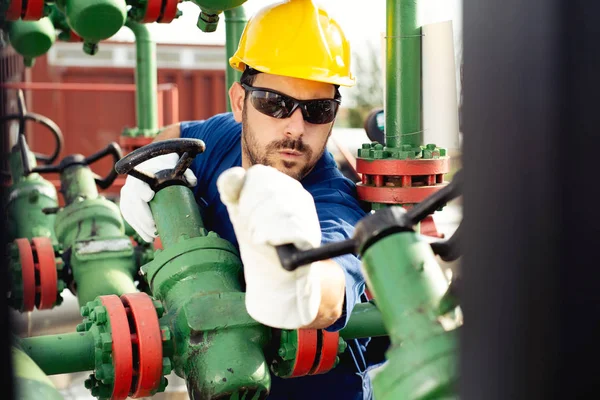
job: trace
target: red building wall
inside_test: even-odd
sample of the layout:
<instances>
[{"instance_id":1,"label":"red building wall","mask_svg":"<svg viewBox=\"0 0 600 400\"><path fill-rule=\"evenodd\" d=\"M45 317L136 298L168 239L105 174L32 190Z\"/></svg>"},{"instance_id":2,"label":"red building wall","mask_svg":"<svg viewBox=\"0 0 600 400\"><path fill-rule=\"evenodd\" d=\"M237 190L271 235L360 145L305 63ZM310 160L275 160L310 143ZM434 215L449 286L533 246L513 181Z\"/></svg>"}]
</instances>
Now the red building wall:
<instances>
[{"instance_id":1,"label":"red building wall","mask_svg":"<svg viewBox=\"0 0 600 400\"><path fill-rule=\"evenodd\" d=\"M78 153L87 156L96 152L108 145L112 141L118 142L124 128L136 126L135 92L93 92L48 90L40 91L26 91L29 110L44 115L55 121L61 129L65 140L65 145L59 159L69 154ZM201 119L226 111L225 70L200 70L162 69L158 68L158 84L171 83L177 85L178 95L178 121ZM29 82L134 84L134 68L80 67L50 65L46 56L37 59L35 65L27 75ZM28 139L31 148L36 151L49 154L54 146L50 135L41 127L35 127ZM92 169L104 177L113 164L106 158L96 163ZM125 178L121 178L117 183L107 190L107 194L117 194ZM59 179L56 174L48 179Z\"/></svg>"}]
</instances>

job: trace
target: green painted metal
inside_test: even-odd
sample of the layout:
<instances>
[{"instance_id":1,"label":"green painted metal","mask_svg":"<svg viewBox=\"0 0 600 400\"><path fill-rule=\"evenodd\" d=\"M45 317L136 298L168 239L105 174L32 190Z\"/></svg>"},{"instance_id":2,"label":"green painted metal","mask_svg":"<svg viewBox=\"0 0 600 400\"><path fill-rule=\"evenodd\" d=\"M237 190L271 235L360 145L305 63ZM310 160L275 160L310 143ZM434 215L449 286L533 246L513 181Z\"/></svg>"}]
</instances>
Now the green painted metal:
<instances>
[{"instance_id":1,"label":"green painted metal","mask_svg":"<svg viewBox=\"0 0 600 400\"><path fill-rule=\"evenodd\" d=\"M366 303L360 303L355 305L347 324L340 332L340 337L346 340L358 338L362 338L384 336L388 335L385 326L383 322L381 313L373 301Z\"/></svg>"},{"instance_id":2,"label":"green painted metal","mask_svg":"<svg viewBox=\"0 0 600 400\"><path fill-rule=\"evenodd\" d=\"M25 65L29 67L33 66L34 58L44 55L51 47L54 43L55 39L55 31L54 26L48 17L44 17L37 21L28 21L20 20L9 22L8 34L10 42L15 51L24 57Z\"/></svg>"},{"instance_id":3,"label":"green painted metal","mask_svg":"<svg viewBox=\"0 0 600 400\"><path fill-rule=\"evenodd\" d=\"M442 399L457 398L455 385L458 379L457 348L458 343L457 330L447 331L439 318L438 309L440 301L448 287L448 283L428 244L419 240L414 232L404 232L388 236L376 242L362 253L363 266L367 277L367 283L377 302L377 307L381 312L386 329L389 333L391 345L386 354L387 366L373 378L374 396L380 400L408 398L413 399Z\"/></svg>"},{"instance_id":4,"label":"green painted metal","mask_svg":"<svg viewBox=\"0 0 600 400\"><path fill-rule=\"evenodd\" d=\"M247 22L247 20L243 6L241 5L238 7L225 11L226 45L226 91L230 88L234 82L239 81L241 76L241 72L233 69L229 64L229 60L234 54L237 49L240 39ZM227 100L227 110L231 112L231 104L228 96L226 96Z\"/></svg>"},{"instance_id":5,"label":"green painted metal","mask_svg":"<svg viewBox=\"0 0 600 400\"><path fill-rule=\"evenodd\" d=\"M387 20L386 25L386 79L385 124L386 148L397 148L404 144L416 147L422 144L421 100L421 29L417 22L417 8L418 0L387 0L386 7Z\"/></svg>"},{"instance_id":6,"label":"green painted metal","mask_svg":"<svg viewBox=\"0 0 600 400\"><path fill-rule=\"evenodd\" d=\"M58 203L56 187L36 173L24 177L20 146L16 145L12 148L9 161L12 180L12 185L6 193L5 205L7 215L8 243L18 238L49 237L55 245L56 239L54 230L55 214L46 215L41 211L45 208L56 208ZM35 155L26 148L27 157L32 168L36 165Z\"/></svg>"},{"instance_id":7,"label":"green painted metal","mask_svg":"<svg viewBox=\"0 0 600 400\"><path fill-rule=\"evenodd\" d=\"M191 0L200 7L201 11L197 24L198 28L205 32L214 32L217 28L219 19L219 15L221 12L230 10L240 6L246 2L246 0Z\"/></svg>"},{"instance_id":8,"label":"green painted metal","mask_svg":"<svg viewBox=\"0 0 600 400\"><path fill-rule=\"evenodd\" d=\"M49 375L69 373L92 370L95 368L95 341L92 332L76 332L63 334L39 336L20 339L22 348L41 369L45 374Z\"/></svg>"},{"instance_id":9,"label":"green painted metal","mask_svg":"<svg viewBox=\"0 0 600 400\"><path fill-rule=\"evenodd\" d=\"M204 236L207 234L195 199L193 194L187 187L175 185L164 188L157 193L150 204L158 233L164 233L160 236L162 244L165 249L175 244L181 240ZM185 216L181 217L182 210L185 210Z\"/></svg>"},{"instance_id":10,"label":"green painted metal","mask_svg":"<svg viewBox=\"0 0 600 400\"><path fill-rule=\"evenodd\" d=\"M124 135L129 136L138 136L153 137L157 135L158 131L158 121L157 82L156 51L156 44L152 38L148 27L144 24L136 22L131 19L127 19L125 26L129 28L135 35L136 47L136 67L135 72L136 94L136 111L137 127L133 129L129 129L125 130Z\"/></svg>"},{"instance_id":11,"label":"green painted metal","mask_svg":"<svg viewBox=\"0 0 600 400\"><path fill-rule=\"evenodd\" d=\"M57 238L65 250L70 249L70 257L68 261L72 271L79 303L81 306L101 295L112 294L120 295L126 293L138 292L134 280L138 266L136 260L136 255L129 237L125 235L122 217L118 206L98 194L93 174L88 166L76 165L65 169L61 175L61 191L65 198L66 206L57 213L55 227Z\"/></svg>"},{"instance_id":12,"label":"green painted metal","mask_svg":"<svg viewBox=\"0 0 600 400\"><path fill-rule=\"evenodd\" d=\"M161 319L161 325L167 325L172 333L173 368L176 374L186 380L190 397L198 399L245 398L266 394L270 387L270 372L263 352L270 336L270 329L259 324L247 314L241 286L242 265L237 251L234 246L214 233L205 231L191 189L173 186L158 191L150 204L164 248L156 251L154 260L142 267L146 279L150 285L154 296L164 304L166 313Z\"/></svg>"},{"instance_id":13,"label":"green painted metal","mask_svg":"<svg viewBox=\"0 0 600 400\"><path fill-rule=\"evenodd\" d=\"M61 11L65 14L69 25L88 45L95 45L102 40L108 39L118 32L125 23L127 13L125 0L57 0L56 4Z\"/></svg>"},{"instance_id":14,"label":"green painted metal","mask_svg":"<svg viewBox=\"0 0 600 400\"><path fill-rule=\"evenodd\" d=\"M16 346L11 346L12 363L14 378L15 394L14 398L18 400L42 399L55 400L64 398L55 387L50 379L44 374L40 368L26 353Z\"/></svg>"}]
</instances>

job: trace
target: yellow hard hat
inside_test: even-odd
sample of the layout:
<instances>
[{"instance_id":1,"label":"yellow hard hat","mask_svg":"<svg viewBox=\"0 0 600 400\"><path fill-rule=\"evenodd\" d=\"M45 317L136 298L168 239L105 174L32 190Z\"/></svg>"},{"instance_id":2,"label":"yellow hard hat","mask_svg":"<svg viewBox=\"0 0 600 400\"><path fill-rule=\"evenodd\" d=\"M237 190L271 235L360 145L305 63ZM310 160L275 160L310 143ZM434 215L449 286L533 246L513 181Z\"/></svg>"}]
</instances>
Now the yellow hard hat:
<instances>
[{"instance_id":1,"label":"yellow hard hat","mask_svg":"<svg viewBox=\"0 0 600 400\"><path fill-rule=\"evenodd\" d=\"M237 51L229 60L231 67L242 72L248 66L261 72L322 82L345 86L354 86L355 80L350 70L351 53L349 44L342 30L335 20L329 17L326 11L318 7L310 0L289 0L263 8L249 20L242 34Z\"/></svg>"}]
</instances>

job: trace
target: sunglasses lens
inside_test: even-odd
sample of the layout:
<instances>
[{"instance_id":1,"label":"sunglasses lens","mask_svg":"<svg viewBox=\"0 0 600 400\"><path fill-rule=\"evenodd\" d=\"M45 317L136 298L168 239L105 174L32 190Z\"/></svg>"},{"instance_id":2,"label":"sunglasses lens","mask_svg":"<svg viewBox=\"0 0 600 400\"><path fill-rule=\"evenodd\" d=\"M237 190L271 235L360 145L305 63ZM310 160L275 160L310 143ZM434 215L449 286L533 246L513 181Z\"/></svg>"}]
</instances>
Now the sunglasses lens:
<instances>
[{"instance_id":1,"label":"sunglasses lens","mask_svg":"<svg viewBox=\"0 0 600 400\"><path fill-rule=\"evenodd\" d=\"M304 109L305 112L304 117L307 122L314 124L324 124L332 122L335 118L339 104L339 103L333 100L313 100L315 101L306 102Z\"/></svg>"},{"instance_id":2,"label":"sunglasses lens","mask_svg":"<svg viewBox=\"0 0 600 400\"><path fill-rule=\"evenodd\" d=\"M251 92L251 98L253 106L260 112L274 118L287 118L289 115L289 111L293 108L293 103L289 101L282 96L278 94L265 91L256 90Z\"/></svg>"}]
</instances>

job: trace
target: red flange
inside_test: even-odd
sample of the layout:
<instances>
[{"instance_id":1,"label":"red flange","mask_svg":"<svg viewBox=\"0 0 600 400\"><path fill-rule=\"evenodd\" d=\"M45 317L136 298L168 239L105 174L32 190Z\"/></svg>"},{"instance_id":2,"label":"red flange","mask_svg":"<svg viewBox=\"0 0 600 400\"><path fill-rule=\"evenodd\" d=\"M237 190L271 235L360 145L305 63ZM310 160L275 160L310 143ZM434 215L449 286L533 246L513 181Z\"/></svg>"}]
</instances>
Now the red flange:
<instances>
[{"instance_id":1,"label":"red flange","mask_svg":"<svg viewBox=\"0 0 600 400\"><path fill-rule=\"evenodd\" d=\"M135 293L125 294L120 297L128 314L131 318L131 339L133 348L137 348L138 362L134 362L133 368L135 369L136 375L133 380L132 398L151 397L158 388L160 384L162 376L162 362L163 358L162 349L162 338L157 313L152 301L146 293Z\"/></svg>"},{"instance_id":2,"label":"red flange","mask_svg":"<svg viewBox=\"0 0 600 400\"><path fill-rule=\"evenodd\" d=\"M8 8L6 12L6 19L10 21L18 20L21 16L22 12L22 6L23 0L9 0L9 4Z\"/></svg>"},{"instance_id":3,"label":"red flange","mask_svg":"<svg viewBox=\"0 0 600 400\"><path fill-rule=\"evenodd\" d=\"M151 137L137 137L119 136L119 144L122 149L124 154L127 154L132 151L136 149L144 146L151 143L154 139Z\"/></svg>"},{"instance_id":4,"label":"red flange","mask_svg":"<svg viewBox=\"0 0 600 400\"><path fill-rule=\"evenodd\" d=\"M400 176L409 175L413 176L432 175L445 174L449 172L449 157L435 159L409 159L405 160L389 159L366 160L368 159L357 158L356 165L357 172L369 175L385 175Z\"/></svg>"},{"instance_id":5,"label":"red flange","mask_svg":"<svg viewBox=\"0 0 600 400\"><path fill-rule=\"evenodd\" d=\"M292 370L291 377L305 376L309 373L315 361L317 349L317 330L313 329L297 329L297 339L298 337L296 356L294 366Z\"/></svg>"},{"instance_id":6,"label":"red flange","mask_svg":"<svg viewBox=\"0 0 600 400\"><path fill-rule=\"evenodd\" d=\"M47 309L51 309L56 302L58 289L57 284L57 270L53 246L51 240L46 237L37 237L32 239L32 249L37 255L37 263L35 266L39 274L39 284L36 289L40 293L39 302L36 307L41 310Z\"/></svg>"},{"instance_id":7,"label":"red flange","mask_svg":"<svg viewBox=\"0 0 600 400\"><path fill-rule=\"evenodd\" d=\"M338 332L330 332L323 330L319 330L318 333L321 337L321 348L319 353L319 357L317 361L309 374L313 375L325 373L331 370L334 366L337 357L339 334Z\"/></svg>"},{"instance_id":8,"label":"red flange","mask_svg":"<svg viewBox=\"0 0 600 400\"><path fill-rule=\"evenodd\" d=\"M436 192L441 188L447 184L445 183L432 186L410 187L389 187L387 186L377 187L361 184L356 184L358 197L362 200L373 203L402 204L414 204L420 202L430 195Z\"/></svg>"},{"instance_id":9,"label":"red flange","mask_svg":"<svg viewBox=\"0 0 600 400\"><path fill-rule=\"evenodd\" d=\"M29 20L36 21L40 19L44 16L44 0L28 0L22 19L25 20Z\"/></svg>"},{"instance_id":10,"label":"red flange","mask_svg":"<svg viewBox=\"0 0 600 400\"><path fill-rule=\"evenodd\" d=\"M133 362L131 336L126 312L120 298L115 295L106 295L99 297L102 303L106 307L111 327L113 367L114 369L114 379L113 390L111 400L124 400L128 397L132 383L133 367Z\"/></svg>"},{"instance_id":11,"label":"red flange","mask_svg":"<svg viewBox=\"0 0 600 400\"><path fill-rule=\"evenodd\" d=\"M28 312L33 310L35 306L35 294L36 290L35 273L35 266L32 249L28 239L22 238L14 240L18 248L22 275L23 295L23 306L22 311Z\"/></svg>"},{"instance_id":12,"label":"red flange","mask_svg":"<svg viewBox=\"0 0 600 400\"><path fill-rule=\"evenodd\" d=\"M146 8L144 16L142 20L143 23L149 23L156 22L159 17L162 6L163 0L148 0L146 4Z\"/></svg>"},{"instance_id":13,"label":"red flange","mask_svg":"<svg viewBox=\"0 0 600 400\"><path fill-rule=\"evenodd\" d=\"M180 0L164 0L164 10L163 14L159 18L157 22L160 23L169 23L173 21L173 20L176 16L178 8L177 8L179 1Z\"/></svg>"}]
</instances>

